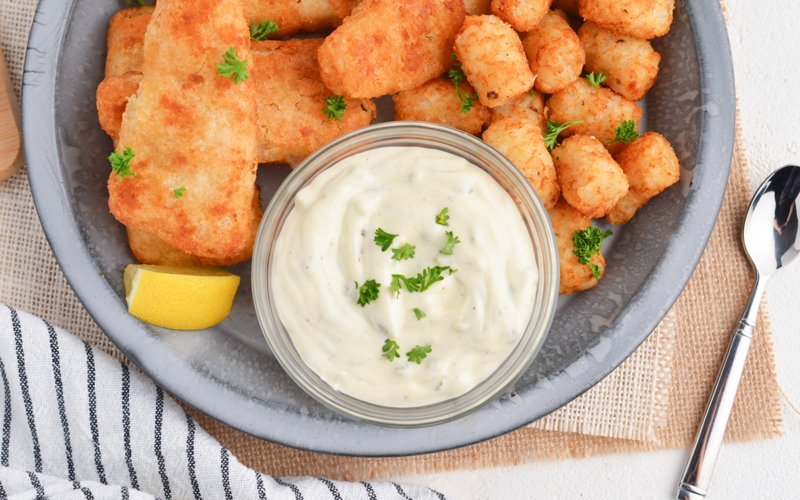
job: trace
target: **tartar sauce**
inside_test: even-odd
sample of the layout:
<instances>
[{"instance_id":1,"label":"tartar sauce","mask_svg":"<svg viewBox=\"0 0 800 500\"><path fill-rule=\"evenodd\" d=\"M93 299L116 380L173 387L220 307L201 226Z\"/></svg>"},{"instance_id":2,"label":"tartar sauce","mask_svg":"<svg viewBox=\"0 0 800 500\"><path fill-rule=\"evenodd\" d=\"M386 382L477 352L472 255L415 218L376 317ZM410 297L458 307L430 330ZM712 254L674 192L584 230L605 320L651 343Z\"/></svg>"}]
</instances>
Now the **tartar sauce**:
<instances>
[{"instance_id":1,"label":"tartar sauce","mask_svg":"<svg viewBox=\"0 0 800 500\"><path fill-rule=\"evenodd\" d=\"M336 390L369 402L394 407L422 406L462 395L490 375L516 346L531 317L538 275L530 237L515 202L487 173L461 158L442 151L414 147L382 148L354 155L329 168L298 193L276 243L272 275L275 302L281 320L305 363ZM398 295L389 291L393 274L415 277L428 267L447 266L457 270L423 292L409 292L404 286ZM390 248L397 249L408 243L416 247L414 258L399 261L373 241L378 228L396 236ZM371 279L380 284L378 298L360 307L358 286ZM406 354L417 346L432 348L420 364L410 362ZM386 339L397 342L400 356L390 361L381 354ZM460 239L448 256L440 252L448 243L447 230ZM437 216L447 207L448 226L437 224ZM427 315L418 320L415 307Z\"/></svg>"}]
</instances>

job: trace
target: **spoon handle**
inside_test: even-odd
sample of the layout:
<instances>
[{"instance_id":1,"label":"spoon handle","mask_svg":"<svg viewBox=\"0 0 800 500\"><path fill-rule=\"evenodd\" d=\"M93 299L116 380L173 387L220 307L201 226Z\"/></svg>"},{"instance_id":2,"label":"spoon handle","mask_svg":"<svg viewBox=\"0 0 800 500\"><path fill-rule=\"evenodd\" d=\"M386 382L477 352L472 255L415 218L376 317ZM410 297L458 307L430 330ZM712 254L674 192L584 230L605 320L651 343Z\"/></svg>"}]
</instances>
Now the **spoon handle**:
<instances>
[{"instance_id":1,"label":"spoon handle","mask_svg":"<svg viewBox=\"0 0 800 500\"><path fill-rule=\"evenodd\" d=\"M764 289L765 280L757 278L755 289L740 320L738 329L734 333L707 406L676 495L677 500L701 500L705 499L733 405L751 342L759 305Z\"/></svg>"}]
</instances>

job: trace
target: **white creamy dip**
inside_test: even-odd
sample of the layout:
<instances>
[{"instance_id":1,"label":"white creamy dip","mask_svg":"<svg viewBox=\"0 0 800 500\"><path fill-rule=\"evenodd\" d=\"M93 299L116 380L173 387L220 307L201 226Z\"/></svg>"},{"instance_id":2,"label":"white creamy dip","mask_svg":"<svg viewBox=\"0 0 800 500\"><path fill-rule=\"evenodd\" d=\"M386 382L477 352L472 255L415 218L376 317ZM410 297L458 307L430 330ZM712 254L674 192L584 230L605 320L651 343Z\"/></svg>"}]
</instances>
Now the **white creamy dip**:
<instances>
[{"instance_id":1,"label":"white creamy dip","mask_svg":"<svg viewBox=\"0 0 800 500\"><path fill-rule=\"evenodd\" d=\"M454 155L437 150L409 147L378 149L354 155L329 168L298 193L276 243L271 279L278 314L305 363L336 390L369 402L393 407L422 406L462 395L490 375L516 346L531 318L538 276L531 240L518 209L506 191L483 170ZM428 267L447 266L458 270L424 291L411 293L404 286L398 296L390 291L393 273L413 277ZM361 285L371 279L380 284L379 297L362 307L356 303L360 295L354 281ZM378 228L398 236L385 253L373 240ZM405 354L417 346L431 346L431 352L418 364L410 362ZM398 342L400 357L389 362L381 350L387 338ZM414 258L394 261L392 251L408 243L416 247ZM447 243L446 230L459 238L451 256L440 253ZM447 206L449 227L436 223L436 216ZM427 315L419 320L412 309L418 308Z\"/></svg>"}]
</instances>

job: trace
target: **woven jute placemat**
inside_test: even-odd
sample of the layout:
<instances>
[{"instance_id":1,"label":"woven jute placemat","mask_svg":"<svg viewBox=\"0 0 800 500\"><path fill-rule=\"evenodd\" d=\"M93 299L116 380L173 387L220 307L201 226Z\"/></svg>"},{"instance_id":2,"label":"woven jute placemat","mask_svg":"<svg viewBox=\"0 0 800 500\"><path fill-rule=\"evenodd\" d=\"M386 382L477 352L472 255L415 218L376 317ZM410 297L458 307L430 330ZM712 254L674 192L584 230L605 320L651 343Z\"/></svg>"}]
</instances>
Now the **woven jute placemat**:
<instances>
[{"instance_id":1,"label":"woven jute placemat","mask_svg":"<svg viewBox=\"0 0 800 500\"><path fill-rule=\"evenodd\" d=\"M749 177L738 124L736 146L726 197L710 242L695 273L675 306L655 331L632 356L600 384L560 410L526 428L485 443L448 452L414 457L383 459L362 459L309 453L258 440L188 409L198 422L248 466L279 476L316 475L353 480L448 470L505 466L532 461L687 446L693 437L730 336L747 299L753 276L738 243L738 233L750 194ZM125 359L87 314L68 285L47 244L32 202L25 169L0 185L0 301L45 318L119 359ZM764 306L726 439L738 441L772 437L781 433L781 418L768 315ZM0 4L0 45L5 55L15 88L19 94L25 50L37 0L3 0Z\"/></svg>"}]
</instances>

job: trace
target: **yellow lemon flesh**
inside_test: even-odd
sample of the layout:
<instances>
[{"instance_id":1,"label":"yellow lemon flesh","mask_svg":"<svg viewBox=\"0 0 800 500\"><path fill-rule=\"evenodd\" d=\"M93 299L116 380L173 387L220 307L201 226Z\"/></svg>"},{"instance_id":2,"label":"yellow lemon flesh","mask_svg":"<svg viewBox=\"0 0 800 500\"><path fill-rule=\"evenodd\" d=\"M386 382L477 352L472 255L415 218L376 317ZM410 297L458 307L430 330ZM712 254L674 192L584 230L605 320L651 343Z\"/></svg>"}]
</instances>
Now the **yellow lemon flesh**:
<instances>
[{"instance_id":1,"label":"yellow lemon flesh","mask_svg":"<svg viewBox=\"0 0 800 500\"><path fill-rule=\"evenodd\" d=\"M240 281L239 277L217 268L180 267L148 265L128 265L125 271L124 278L129 313L143 321L161 327L178 330L196 330L210 327L220 322L228 316Z\"/></svg>"}]
</instances>

